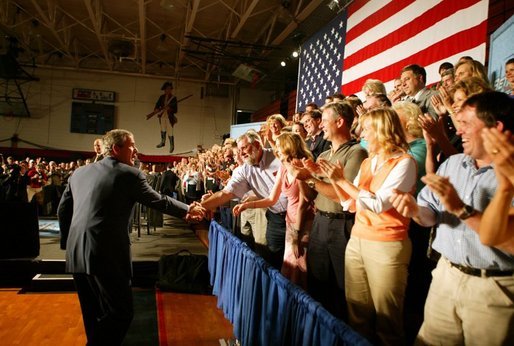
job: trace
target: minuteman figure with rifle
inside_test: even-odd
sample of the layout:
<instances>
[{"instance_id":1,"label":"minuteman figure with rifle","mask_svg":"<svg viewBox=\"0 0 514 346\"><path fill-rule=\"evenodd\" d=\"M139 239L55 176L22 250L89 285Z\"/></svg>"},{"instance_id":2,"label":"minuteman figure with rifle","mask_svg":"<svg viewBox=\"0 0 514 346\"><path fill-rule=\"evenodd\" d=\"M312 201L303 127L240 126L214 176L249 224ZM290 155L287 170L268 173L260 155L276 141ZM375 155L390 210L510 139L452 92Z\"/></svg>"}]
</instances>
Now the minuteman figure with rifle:
<instances>
[{"instance_id":1,"label":"minuteman figure with rifle","mask_svg":"<svg viewBox=\"0 0 514 346\"><path fill-rule=\"evenodd\" d=\"M172 153L174 150L174 143L173 128L177 121L175 114L178 110L177 105L178 104L177 99L173 94L173 86L171 82L165 82L160 89L165 92L159 98L156 104L153 112L147 115L147 119L151 118L152 116L157 115L159 120L161 132L161 142L155 147L160 148L165 146L167 132L169 129L170 136L168 136L170 144L169 152Z\"/></svg>"}]
</instances>

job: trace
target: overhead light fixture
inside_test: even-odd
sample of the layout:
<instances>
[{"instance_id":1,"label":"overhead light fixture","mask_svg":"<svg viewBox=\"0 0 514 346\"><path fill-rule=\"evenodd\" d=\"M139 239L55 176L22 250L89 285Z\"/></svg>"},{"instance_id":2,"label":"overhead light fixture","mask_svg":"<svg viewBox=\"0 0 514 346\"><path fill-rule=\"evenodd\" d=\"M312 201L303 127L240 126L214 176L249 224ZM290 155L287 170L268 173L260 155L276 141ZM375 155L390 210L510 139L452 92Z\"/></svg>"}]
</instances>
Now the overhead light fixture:
<instances>
[{"instance_id":1,"label":"overhead light fixture","mask_svg":"<svg viewBox=\"0 0 514 346\"><path fill-rule=\"evenodd\" d=\"M286 62L285 61L281 61L280 64L283 68L284 67L286 66Z\"/></svg>"},{"instance_id":2,"label":"overhead light fixture","mask_svg":"<svg viewBox=\"0 0 514 346\"><path fill-rule=\"evenodd\" d=\"M172 2L172 0L161 0L160 5L163 9L170 10L173 8L174 8L174 6Z\"/></svg>"},{"instance_id":3,"label":"overhead light fixture","mask_svg":"<svg viewBox=\"0 0 514 346\"><path fill-rule=\"evenodd\" d=\"M329 0L328 6L330 10L335 11L339 13L345 9L353 0Z\"/></svg>"},{"instance_id":4,"label":"overhead light fixture","mask_svg":"<svg viewBox=\"0 0 514 346\"><path fill-rule=\"evenodd\" d=\"M292 52L292 56L295 58L297 58L299 55L298 51L296 50Z\"/></svg>"},{"instance_id":5,"label":"overhead light fixture","mask_svg":"<svg viewBox=\"0 0 514 346\"><path fill-rule=\"evenodd\" d=\"M337 10L339 6L339 4L338 0L331 0L328 5L329 9L333 11Z\"/></svg>"}]
</instances>

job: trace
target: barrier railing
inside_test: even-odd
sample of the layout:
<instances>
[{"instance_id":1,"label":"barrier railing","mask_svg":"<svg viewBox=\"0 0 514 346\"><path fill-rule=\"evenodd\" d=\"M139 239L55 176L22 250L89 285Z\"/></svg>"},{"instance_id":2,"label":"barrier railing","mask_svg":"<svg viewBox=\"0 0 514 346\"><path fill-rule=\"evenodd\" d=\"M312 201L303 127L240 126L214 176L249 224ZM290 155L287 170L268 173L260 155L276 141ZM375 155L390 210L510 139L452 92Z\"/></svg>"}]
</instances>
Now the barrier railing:
<instances>
[{"instance_id":1,"label":"barrier railing","mask_svg":"<svg viewBox=\"0 0 514 346\"><path fill-rule=\"evenodd\" d=\"M214 295L218 296L218 307L222 309L227 319L233 324L234 334L244 346L259 345L370 345L370 343L344 323L333 316L303 290L289 281L257 255L244 243L213 220L210 225L209 234L209 268Z\"/></svg>"}]
</instances>

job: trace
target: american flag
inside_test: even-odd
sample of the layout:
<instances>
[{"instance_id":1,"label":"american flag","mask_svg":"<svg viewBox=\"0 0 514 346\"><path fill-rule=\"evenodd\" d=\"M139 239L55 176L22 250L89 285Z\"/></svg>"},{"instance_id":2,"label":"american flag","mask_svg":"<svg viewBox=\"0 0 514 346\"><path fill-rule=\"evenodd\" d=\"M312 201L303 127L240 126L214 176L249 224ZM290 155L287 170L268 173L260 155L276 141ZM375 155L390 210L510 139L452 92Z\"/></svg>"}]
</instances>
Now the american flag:
<instances>
[{"instance_id":1,"label":"american flag","mask_svg":"<svg viewBox=\"0 0 514 346\"><path fill-rule=\"evenodd\" d=\"M324 103L325 96L337 92L341 92L346 95L359 94L365 81L370 78L382 80L388 90L392 90L393 79L398 78L402 67L415 63L424 67L427 72L427 85L439 81L438 67L441 63L447 61L455 64L461 56L468 55L484 64L486 53L488 0L355 0L339 15L305 43L302 47L297 98L297 110L303 110L308 102L315 102L320 105Z\"/></svg>"},{"instance_id":2,"label":"american flag","mask_svg":"<svg viewBox=\"0 0 514 346\"><path fill-rule=\"evenodd\" d=\"M424 67L427 72L427 85L439 81L438 66L447 60L455 65L460 56L468 55L484 64L486 51L488 0L425 0L421 1L409 0L355 0L348 8L348 15L343 67L342 92L348 94L360 92L365 81L370 78L379 79L385 83L387 90L391 90L394 78L398 77L402 68L407 65L415 63Z\"/></svg>"},{"instance_id":3,"label":"american flag","mask_svg":"<svg viewBox=\"0 0 514 346\"><path fill-rule=\"evenodd\" d=\"M297 101L297 110L303 111L306 104L313 102L319 105L323 105L326 96L339 92L341 87L342 70L341 70L344 52L346 15L344 12L340 14L308 40L301 47Z\"/></svg>"}]
</instances>

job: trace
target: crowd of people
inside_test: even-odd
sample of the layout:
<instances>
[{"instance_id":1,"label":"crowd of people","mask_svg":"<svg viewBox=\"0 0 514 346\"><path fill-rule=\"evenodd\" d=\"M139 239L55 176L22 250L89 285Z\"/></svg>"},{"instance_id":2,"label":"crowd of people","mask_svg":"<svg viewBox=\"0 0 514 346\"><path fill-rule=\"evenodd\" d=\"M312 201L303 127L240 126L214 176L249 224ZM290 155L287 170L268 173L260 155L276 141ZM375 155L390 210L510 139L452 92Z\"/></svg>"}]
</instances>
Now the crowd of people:
<instances>
[{"instance_id":1,"label":"crowd of people","mask_svg":"<svg viewBox=\"0 0 514 346\"><path fill-rule=\"evenodd\" d=\"M51 215L55 216L61 195L74 171L81 167L100 161L105 157L102 138L96 138L93 143L94 155L90 158L59 162L49 161L42 157L35 157L17 158L0 154L0 201L11 202L30 202L38 204L40 215ZM140 170L145 173L150 184L160 192L189 203L199 200L206 191L216 191L223 187L235 166L235 141L228 139L224 145L215 145L207 150L200 150L196 156L186 157L172 163L135 162Z\"/></svg>"},{"instance_id":2,"label":"crowd of people","mask_svg":"<svg viewBox=\"0 0 514 346\"><path fill-rule=\"evenodd\" d=\"M426 86L427 77L424 67L413 64L402 69L392 91L388 93L380 80L368 80L363 86L364 101L356 95L327 97L325 105L308 104L304 112L294 114L289 121L277 114L269 116L265 126L258 131L249 131L237 139L236 168L221 190L202 196L201 207L212 210L235 198L240 201L233 209L234 214L241 217L241 227L255 239L255 251L293 282L303 287L330 312L344 320L373 343L388 345L405 345L404 306L409 289L425 300L424 320L416 340L417 344L509 344L514 342L514 250L514 184L514 72L514 60L506 61L506 77L511 87L511 95L493 91L483 65L469 57L462 57L456 64L444 63L440 69L440 82L432 86Z\"/></svg>"},{"instance_id":3,"label":"crowd of people","mask_svg":"<svg viewBox=\"0 0 514 346\"><path fill-rule=\"evenodd\" d=\"M191 205L179 204L181 216L186 210L195 218L211 215L234 199L238 201L232 211L240 220L240 233L268 263L308 292L336 317L343 319L372 343L387 345L405 345L404 310L406 291L418 289L412 279L426 280L425 304L423 324L415 342L419 344L483 344L498 345L514 343L514 126L514 58L506 62L506 77L511 87L511 95L493 91L483 65L469 57L463 57L454 65L448 62L440 66L440 82L428 87L425 68L415 64L402 68L389 94L381 80L368 80L362 87L364 101L356 95L345 96L340 94L328 96L324 105L309 104L304 111L288 119L279 114L270 115L261 129L248 131L240 136L166 166L139 164L155 191ZM103 160L106 148L100 142L97 156L84 162L57 163L41 159L16 161L9 157L3 162L1 199L31 201L46 186L54 186L53 211L77 168ZM426 252L438 265L427 265Z\"/></svg>"}]
</instances>

